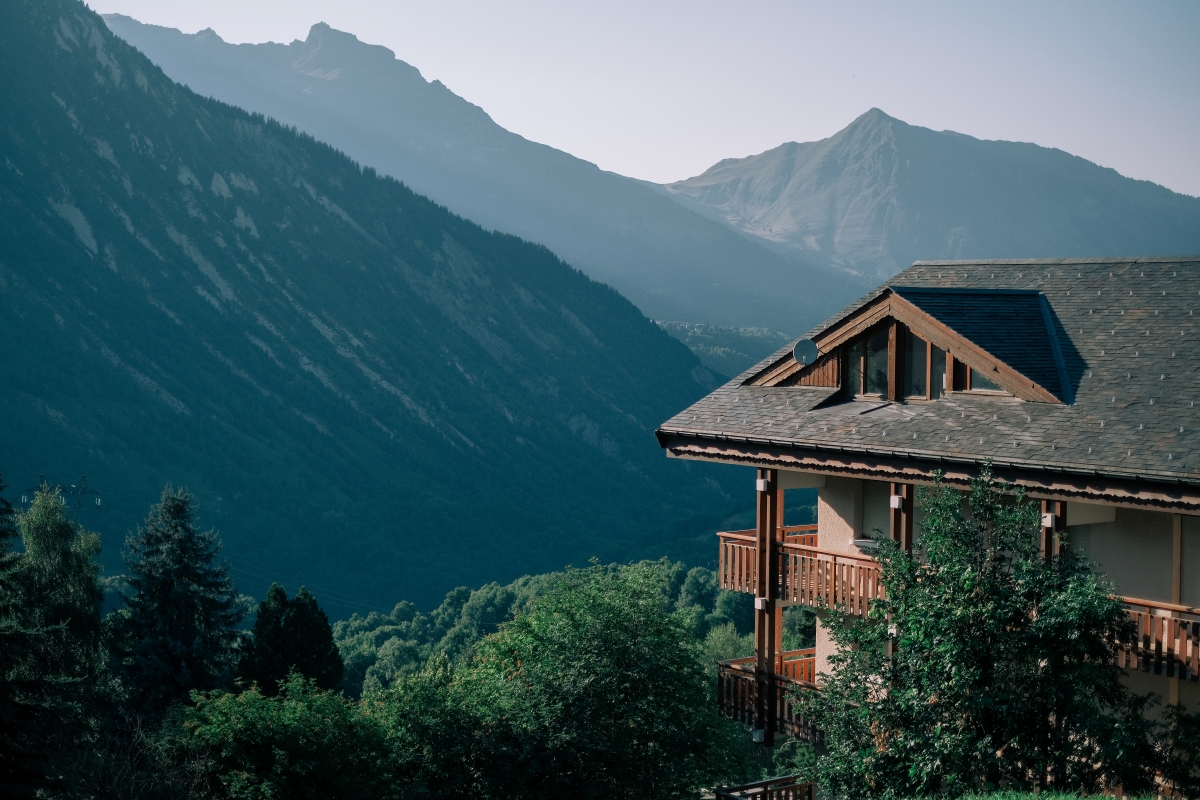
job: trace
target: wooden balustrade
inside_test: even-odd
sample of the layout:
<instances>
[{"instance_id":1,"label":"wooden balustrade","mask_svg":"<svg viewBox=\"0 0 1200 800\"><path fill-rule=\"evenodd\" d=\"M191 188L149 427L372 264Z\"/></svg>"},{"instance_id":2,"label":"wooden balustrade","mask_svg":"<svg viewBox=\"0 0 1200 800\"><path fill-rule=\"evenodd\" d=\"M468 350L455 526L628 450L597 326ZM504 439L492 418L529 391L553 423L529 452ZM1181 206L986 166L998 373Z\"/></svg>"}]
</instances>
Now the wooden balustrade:
<instances>
[{"instance_id":1,"label":"wooden balustrade","mask_svg":"<svg viewBox=\"0 0 1200 800\"><path fill-rule=\"evenodd\" d=\"M800 776L793 775L779 777L733 787L719 787L713 790L717 800L815 800L815 788L813 782L800 782Z\"/></svg>"},{"instance_id":2,"label":"wooden balustrade","mask_svg":"<svg viewBox=\"0 0 1200 800\"><path fill-rule=\"evenodd\" d=\"M1122 597L1128 612L1136 625L1137 637L1134 643L1120 646L1115 655L1115 663L1124 669L1200 682L1200 609L1180 605L1127 597Z\"/></svg>"},{"instance_id":3,"label":"wooden balustrade","mask_svg":"<svg viewBox=\"0 0 1200 800\"><path fill-rule=\"evenodd\" d=\"M870 601L883 597L879 566L873 559L811 547L789 544L781 544L778 551L780 583L779 599L784 603L832 607L840 606L849 613L862 616L869 611Z\"/></svg>"},{"instance_id":4,"label":"wooden balustrade","mask_svg":"<svg viewBox=\"0 0 1200 800\"><path fill-rule=\"evenodd\" d=\"M784 652L777 664L777 673L771 676L759 675L755 672L755 657L748 657L718 662L718 710L722 716L751 726L755 726L757 700L761 692L768 692L767 713L774 722L776 732L810 741L820 741L822 734L797 714L791 696L794 690L818 690L816 683L805 675L815 679L815 649Z\"/></svg>"},{"instance_id":5,"label":"wooden balustrade","mask_svg":"<svg viewBox=\"0 0 1200 800\"><path fill-rule=\"evenodd\" d=\"M732 591L754 594L756 590L757 571L756 544L754 531L719 532L719 564L718 571L720 588Z\"/></svg>"},{"instance_id":6,"label":"wooden balustrade","mask_svg":"<svg viewBox=\"0 0 1200 800\"><path fill-rule=\"evenodd\" d=\"M866 615L871 601L883 596L878 564L872 558L822 549L816 546L817 535L812 529L816 526L795 526L784 530L783 542L777 543L779 584L776 590L776 599L785 604L834 607L840 605L851 614ZM719 585L724 589L754 594L757 574L756 545L754 531L719 532Z\"/></svg>"}]
</instances>

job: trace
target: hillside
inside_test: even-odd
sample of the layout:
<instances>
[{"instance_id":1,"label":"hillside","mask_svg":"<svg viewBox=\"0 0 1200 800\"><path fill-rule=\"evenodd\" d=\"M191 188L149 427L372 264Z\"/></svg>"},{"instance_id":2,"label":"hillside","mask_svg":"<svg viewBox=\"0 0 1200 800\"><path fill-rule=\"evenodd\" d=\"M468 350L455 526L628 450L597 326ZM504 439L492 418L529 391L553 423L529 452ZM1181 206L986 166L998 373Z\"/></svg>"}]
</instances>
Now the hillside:
<instances>
[{"instance_id":1,"label":"hillside","mask_svg":"<svg viewBox=\"0 0 1200 800\"><path fill-rule=\"evenodd\" d=\"M735 473L663 459L652 434L655 424L702 395L714 382L695 357L612 289L585 277L543 247L482 229L308 136L177 86L76 0L14 0L0 6L0 102L6 111L0 177L0 336L4 342L0 464L14 499L42 473L51 481L72 482L82 473L102 492L103 506L79 517L103 534L107 571L120 572L120 543L168 480L196 492L203 524L219 528L243 589L259 593L269 580L314 586L334 615L389 607L399 595L430 606L449 589L582 563L591 555L620 560L666 548L654 532L728 504Z\"/></svg>"},{"instance_id":2,"label":"hillside","mask_svg":"<svg viewBox=\"0 0 1200 800\"><path fill-rule=\"evenodd\" d=\"M437 81L427 82L418 71L384 47L369 45L324 24L313 25L306 39L288 44L228 44L210 29L193 35L108 14L107 26L160 66L168 76L198 92L296 126L484 226L540 242L591 277L615 287L651 318L737 326L766 326L790 332L803 331L857 294L844 274L828 273L786 260L758 243L671 202L654 187L599 169L595 165L503 129L484 112Z\"/></svg>"},{"instance_id":3,"label":"hillside","mask_svg":"<svg viewBox=\"0 0 1200 800\"><path fill-rule=\"evenodd\" d=\"M1200 252L1200 200L1145 181L1134 180L1062 151L1025 143L980 140L961 134L912 126L873 108L834 136L817 142L788 143L752 157L722 160L701 175L665 186L665 191L685 205L774 246L780 253L849 271L873 285L917 260L946 259L1163 255Z\"/></svg>"}]
</instances>

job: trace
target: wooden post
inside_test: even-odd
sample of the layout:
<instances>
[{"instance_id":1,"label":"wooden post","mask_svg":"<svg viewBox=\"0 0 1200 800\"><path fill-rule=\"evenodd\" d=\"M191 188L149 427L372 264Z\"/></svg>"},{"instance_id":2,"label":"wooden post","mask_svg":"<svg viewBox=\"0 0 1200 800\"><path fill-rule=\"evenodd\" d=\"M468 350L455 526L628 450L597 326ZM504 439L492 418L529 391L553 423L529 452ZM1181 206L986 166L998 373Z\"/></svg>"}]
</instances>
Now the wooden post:
<instances>
[{"instance_id":1,"label":"wooden post","mask_svg":"<svg viewBox=\"0 0 1200 800\"><path fill-rule=\"evenodd\" d=\"M953 355L948 349L946 352L946 361L945 372L946 378L945 393L948 394L962 387L955 387L955 360Z\"/></svg>"},{"instance_id":2,"label":"wooden post","mask_svg":"<svg viewBox=\"0 0 1200 800\"><path fill-rule=\"evenodd\" d=\"M913 547L913 515L915 508L915 488L912 484L892 482L891 487L890 507L891 527L891 538L899 544L907 552L911 554Z\"/></svg>"},{"instance_id":3,"label":"wooden post","mask_svg":"<svg viewBox=\"0 0 1200 800\"><path fill-rule=\"evenodd\" d=\"M902 377L900 373L902 366L902 355L900 351L902 340L902 329L900 324L893 319L890 323L888 329L888 370L887 401L897 401L902 391L901 387Z\"/></svg>"},{"instance_id":4,"label":"wooden post","mask_svg":"<svg viewBox=\"0 0 1200 800\"><path fill-rule=\"evenodd\" d=\"M781 495L777 470L760 468L757 474L756 552L757 564L757 578L755 590L755 643L756 667L755 729L762 732L762 743L772 747L776 725L775 690L775 672L779 639L777 605L778 575L778 554L777 539L781 525Z\"/></svg>"},{"instance_id":5,"label":"wooden post","mask_svg":"<svg viewBox=\"0 0 1200 800\"><path fill-rule=\"evenodd\" d=\"M1049 558L1055 555L1061 555L1064 549L1058 533L1067 528L1066 507L1066 501L1043 500L1041 504L1042 522L1040 548L1043 557Z\"/></svg>"}]
</instances>

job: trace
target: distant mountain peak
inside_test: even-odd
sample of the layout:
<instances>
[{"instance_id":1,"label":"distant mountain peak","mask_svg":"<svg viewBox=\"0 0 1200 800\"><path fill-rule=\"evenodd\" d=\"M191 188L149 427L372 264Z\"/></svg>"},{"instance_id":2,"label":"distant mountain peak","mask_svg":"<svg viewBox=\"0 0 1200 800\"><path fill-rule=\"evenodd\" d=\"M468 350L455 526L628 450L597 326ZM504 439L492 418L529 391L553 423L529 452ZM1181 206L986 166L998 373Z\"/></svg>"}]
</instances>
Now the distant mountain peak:
<instances>
[{"instance_id":1,"label":"distant mountain peak","mask_svg":"<svg viewBox=\"0 0 1200 800\"><path fill-rule=\"evenodd\" d=\"M1143 181L1136 181L1062 151L1025 143L983 140L963 134L914 126L873 107L828 139L804 143L791 142L746 158L723 160L700 175L663 187L680 203L807 260L823 262L876 284L917 260L943 259L1166 255L1200 251L1200 201Z\"/></svg>"}]
</instances>

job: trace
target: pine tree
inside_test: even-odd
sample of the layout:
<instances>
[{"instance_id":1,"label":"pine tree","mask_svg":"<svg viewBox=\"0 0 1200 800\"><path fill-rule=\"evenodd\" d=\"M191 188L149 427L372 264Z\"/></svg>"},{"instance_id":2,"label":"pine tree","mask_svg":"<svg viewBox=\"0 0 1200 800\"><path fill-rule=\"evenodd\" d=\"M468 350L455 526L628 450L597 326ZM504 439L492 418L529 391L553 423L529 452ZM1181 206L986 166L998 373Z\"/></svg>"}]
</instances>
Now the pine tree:
<instances>
[{"instance_id":1,"label":"pine tree","mask_svg":"<svg viewBox=\"0 0 1200 800\"><path fill-rule=\"evenodd\" d=\"M246 684L257 683L263 695L274 695L292 670L314 681L320 689L333 689L340 685L344 668L327 616L306 587L301 587L294 598L289 601L285 589L277 584L272 584L259 608L252 639L248 644L239 668L239 675Z\"/></svg>"},{"instance_id":2,"label":"pine tree","mask_svg":"<svg viewBox=\"0 0 1200 800\"><path fill-rule=\"evenodd\" d=\"M0 498L0 783L6 796L40 796L46 789L59 788L78 753L77 747L87 734L86 714L95 704L95 677L99 667L100 603L102 596L97 581L98 536L84 531L68 519L59 493L43 485L29 511L16 518L9 503ZM18 521L25 552L13 553L10 549L17 530Z\"/></svg>"},{"instance_id":3,"label":"pine tree","mask_svg":"<svg viewBox=\"0 0 1200 800\"><path fill-rule=\"evenodd\" d=\"M172 703L187 699L190 691L229 687L237 661L240 623L248 610L248 599L238 595L228 575L228 565L214 563L221 546L216 531L198 531L191 494L166 486L158 504L153 505L144 525L126 538L128 582L134 593L124 598L126 605L114 625L119 674L123 680L129 710L138 716L158 718Z\"/></svg>"}]
</instances>

